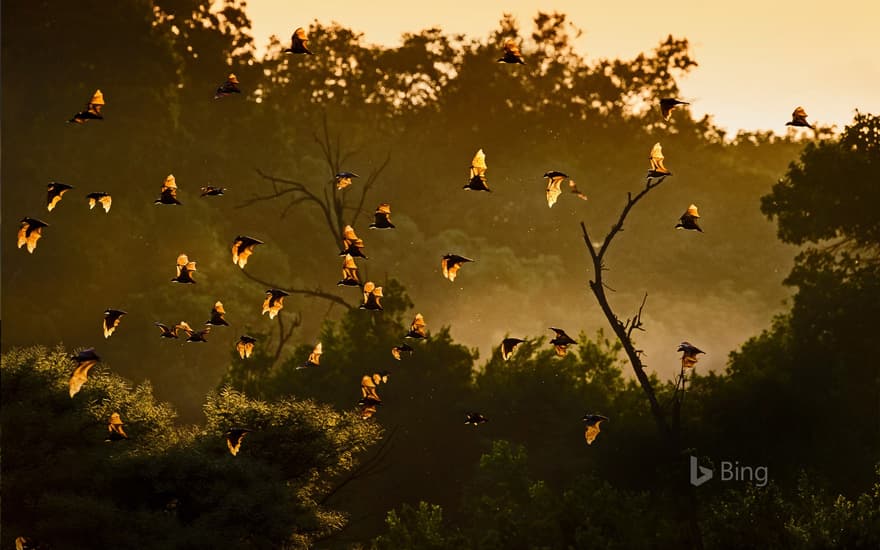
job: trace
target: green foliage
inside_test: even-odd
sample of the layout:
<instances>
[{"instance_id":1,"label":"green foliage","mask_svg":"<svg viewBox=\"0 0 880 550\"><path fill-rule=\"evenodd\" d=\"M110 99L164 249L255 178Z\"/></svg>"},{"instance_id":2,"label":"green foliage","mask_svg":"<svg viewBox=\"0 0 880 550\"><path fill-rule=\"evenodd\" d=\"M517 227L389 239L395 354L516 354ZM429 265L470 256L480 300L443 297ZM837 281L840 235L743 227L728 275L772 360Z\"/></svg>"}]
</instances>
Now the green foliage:
<instances>
[{"instance_id":1,"label":"green foliage","mask_svg":"<svg viewBox=\"0 0 880 550\"><path fill-rule=\"evenodd\" d=\"M399 511L393 510L389 511L386 519L387 533L377 538L372 547L378 550L418 550L422 549L433 550L440 550L454 547L450 537L446 532L443 522L441 507L420 501L416 509L405 503Z\"/></svg>"},{"instance_id":2,"label":"green foliage","mask_svg":"<svg viewBox=\"0 0 880 550\"><path fill-rule=\"evenodd\" d=\"M206 423L202 428L175 425L175 413L168 405L155 402L148 383L134 388L101 363L94 367L84 387L73 399L68 396L67 381L73 368L64 349L31 348L13 350L2 356L2 418L4 449L3 545L9 545L15 536L23 535L58 548L303 548L346 525L345 515L319 503L337 481L357 465L358 455L381 437L381 428L350 413L342 414L325 405L290 399L272 403L257 401L229 389L209 396L205 409ZM226 447L224 433L233 426L255 430L246 436L238 456L232 457ZM118 411L129 439L106 443L108 418Z\"/></svg>"}]
</instances>

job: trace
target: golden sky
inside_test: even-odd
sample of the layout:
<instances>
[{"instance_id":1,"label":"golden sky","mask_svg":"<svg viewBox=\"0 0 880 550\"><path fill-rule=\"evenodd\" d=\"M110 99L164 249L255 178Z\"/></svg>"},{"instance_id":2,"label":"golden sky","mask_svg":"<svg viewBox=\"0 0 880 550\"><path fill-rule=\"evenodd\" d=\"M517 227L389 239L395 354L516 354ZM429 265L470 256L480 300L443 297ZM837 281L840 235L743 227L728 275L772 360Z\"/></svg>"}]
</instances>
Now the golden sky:
<instances>
[{"instance_id":1,"label":"golden sky","mask_svg":"<svg viewBox=\"0 0 880 550\"><path fill-rule=\"evenodd\" d=\"M323 0L299 3L289 0L248 0L248 9L257 43L262 49L272 33L287 41L296 26L306 27L315 19L324 22L336 21L364 34L366 42L390 46L399 44L401 35L437 25L448 32L483 38L489 35L505 11L515 15L526 35L531 31L531 19L538 10L562 12L585 33L576 41L579 53L588 57L630 57L654 47L668 34L689 39L699 67L680 83L683 99L691 101L695 115L712 114L717 124L734 132L739 129L772 129L783 133L793 108L802 104L813 122L842 126L851 120L854 110L880 113L880 34L877 30L880 19L880 0L791 1L741 0L735 2L626 0L611 2L576 0L537 0L416 2L404 0ZM313 42L310 47L319 54L320 44ZM661 12L657 6L673 6Z\"/></svg>"}]
</instances>

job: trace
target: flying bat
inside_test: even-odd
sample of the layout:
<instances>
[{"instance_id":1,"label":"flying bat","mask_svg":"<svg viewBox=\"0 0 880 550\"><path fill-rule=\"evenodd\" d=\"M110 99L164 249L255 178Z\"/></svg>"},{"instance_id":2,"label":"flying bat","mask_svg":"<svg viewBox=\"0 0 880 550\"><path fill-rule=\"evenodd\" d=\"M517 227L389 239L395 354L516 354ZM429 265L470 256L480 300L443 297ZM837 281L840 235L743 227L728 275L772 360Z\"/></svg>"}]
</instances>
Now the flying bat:
<instances>
[{"instance_id":1,"label":"flying bat","mask_svg":"<svg viewBox=\"0 0 880 550\"><path fill-rule=\"evenodd\" d=\"M233 456L237 455L240 449L242 441L246 434L251 432L253 430L242 428L234 428L227 431L225 434L227 445L230 452Z\"/></svg>"},{"instance_id":2,"label":"flying bat","mask_svg":"<svg viewBox=\"0 0 880 550\"><path fill-rule=\"evenodd\" d=\"M295 368L302 369L320 366L320 358L322 354L322 345L319 341L310 354L306 362L302 365Z\"/></svg>"},{"instance_id":3,"label":"flying bat","mask_svg":"<svg viewBox=\"0 0 880 550\"><path fill-rule=\"evenodd\" d=\"M211 318L205 322L206 325L223 326L229 326L229 323L225 319L225 310L221 301L217 301L214 305L211 311Z\"/></svg>"},{"instance_id":4,"label":"flying bat","mask_svg":"<svg viewBox=\"0 0 880 550\"><path fill-rule=\"evenodd\" d=\"M412 356L414 349L404 342L402 345L396 346L392 348L391 352L394 358L399 361L401 360L403 354L405 353Z\"/></svg>"},{"instance_id":5,"label":"flying bat","mask_svg":"<svg viewBox=\"0 0 880 550\"><path fill-rule=\"evenodd\" d=\"M682 105L689 105L689 103L681 101L677 99L673 98L661 98L660 103L661 115L663 116L664 120L668 122L671 117L671 113L677 106Z\"/></svg>"},{"instance_id":6,"label":"flying bat","mask_svg":"<svg viewBox=\"0 0 880 550\"><path fill-rule=\"evenodd\" d=\"M361 408L361 419L368 419L375 415L377 411L377 407L381 405L381 401L370 398L363 398L357 403Z\"/></svg>"},{"instance_id":7,"label":"flying bat","mask_svg":"<svg viewBox=\"0 0 880 550\"><path fill-rule=\"evenodd\" d=\"M382 291L382 287L377 286L372 282L368 282L364 284L363 291L364 302L358 307L361 309L382 311L383 309L379 300L383 297Z\"/></svg>"},{"instance_id":8,"label":"flying bat","mask_svg":"<svg viewBox=\"0 0 880 550\"><path fill-rule=\"evenodd\" d=\"M166 177L160 191L160 197L154 201L154 204L180 205L182 204L177 198L177 190L176 179L172 174Z\"/></svg>"},{"instance_id":9,"label":"flying bat","mask_svg":"<svg viewBox=\"0 0 880 550\"><path fill-rule=\"evenodd\" d=\"M47 210L51 212L61 200L64 193L73 188L73 186L58 182L50 182L47 187Z\"/></svg>"},{"instance_id":10,"label":"flying bat","mask_svg":"<svg viewBox=\"0 0 880 550\"><path fill-rule=\"evenodd\" d=\"M462 187L466 190L484 191L491 192L487 185L487 181L486 174L487 168L484 151L480 148L474 157L470 168L468 184Z\"/></svg>"},{"instance_id":11,"label":"flying bat","mask_svg":"<svg viewBox=\"0 0 880 550\"><path fill-rule=\"evenodd\" d=\"M66 122L71 123L81 124L91 120L103 120L102 109L105 104L104 98L102 93L100 90L96 90L92 97L86 105L85 109L77 113L69 120Z\"/></svg>"},{"instance_id":12,"label":"flying bat","mask_svg":"<svg viewBox=\"0 0 880 550\"><path fill-rule=\"evenodd\" d=\"M182 321L175 326L175 330L182 330L187 336L186 342L207 342L205 336L211 331L211 326L207 326L203 329L199 331L196 331L189 326L187 322Z\"/></svg>"},{"instance_id":13,"label":"flying bat","mask_svg":"<svg viewBox=\"0 0 880 550\"><path fill-rule=\"evenodd\" d=\"M256 338L246 335L241 335L236 345L236 349L242 359L250 358L253 352L255 346Z\"/></svg>"},{"instance_id":14,"label":"flying bat","mask_svg":"<svg viewBox=\"0 0 880 550\"><path fill-rule=\"evenodd\" d=\"M122 318L127 312L121 310L111 309L106 309L104 312L103 327L103 332L105 339L112 335L119 324Z\"/></svg>"},{"instance_id":15,"label":"flying bat","mask_svg":"<svg viewBox=\"0 0 880 550\"><path fill-rule=\"evenodd\" d=\"M467 412L466 415L465 425L469 424L475 427L483 423L488 422L489 419L484 416L478 412Z\"/></svg>"},{"instance_id":16,"label":"flying bat","mask_svg":"<svg viewBox=\"0 0 880 550\"><path fill-rule=\"evenodd\" d=\"M128 437L123 428L123 424L119 412L115 412L111 414L108 425L108 437L106 441L110 442L128 439Z\"/></svg>"},{"instance_id":17,"label":"flying bat","mask_svg":"<svg viewBox=\"0 0 880 550\"><path fill-rule=\"evenodd\" d=\"M185 284L195 284L196 282L192 277L192 273L196 271L196 262L194 261L190 262L186 254L180 254L177 259L176 266L177 272L177 276L170 281Z\"/></svg>"},{"instance_id":18,"label":"flying bat","mask_svg":"<svg viewBox=\"0 0 880 550\"><path fill-rule=\"evenodd\" d=\"M72 399L80 390L83 385L87 380L89 371L93 367L100 361L100 357L96 353L94 348L88 348L75 355L70 355L69 358L78 363L72 374L69 381L69 394Z\"/></svg>"},{"instance_id":19,"label":"flying bat","mask_svg":"<svg viewBox=\"0 0 880 550\"><path fill-rule=\"evenodd\" d=\"M292 46L284 50L285 53L298 54L303 54L314 55L307 47L308 41L306 33L304 29L300 27L295 30L291 38Z\"/></svg>"},{"instance_id":20,"label":"flying bat","mask_svg":"<svg viewBox=\"0 0 880 550\"><path fill-rule=\"evenodd\" d=\"M378 206L374 214L374 222L369 225L369 229L391 229L396 227L390 220L391 209L389 203L380 203Z\"/></svg>"},{"instance_id":21,"label":"flying bat","mask_svg":"<svg viewBox=\"0 0 880 550\"><path fill-rule=\"evenodd\" d=\"M360 286L360 283L358 275L358 269L353 257L349 254L345 254L342 270L343 277L344 278L337 283L338 286Z\"/></svg>"},{"instance_id":22,"label":"flying bat","mask_svg":"<svg viewBox=\"0 0 880 550\"><path fill-rule=\"evenodd\" d=\"M219 99L235 93L240 94L241 92L240 88L238 87L239 81L234 73L230 73L225 82L220 85L215 92L214 99Z\"/></svg>"},{"instance_id":23,"label":"flying bat","mask_svg":"<svg viewBox=\"0 0 880 550\"><path fill-rule=\"evenodd\" d=\"M554 345L556 355L563 358L567 352L568 345L576 345L576 341L567 335L563 329L555 328L551 327L550 330L553 330L557 335L549 342Z\"/></svg>"},{"instance_id":24,"label":"flying bat","mask_svg":"<svg viewBox=\"0 0 880 550\"><path fill-rule=\"evenodd\" d=\"M507 361L511 356L516 348L526 340L515 338L506 338L502 340L501 347L501 353L503 360Z\"/></svg>"},{"instance_id":25,"label":"flying bat","mask_svg":"<svg viewBox=\"0 0 880 550\"><path fill-rule=\"evenodd\" d=\"M605 416L593 414L586 414L582 419L585 423L585 438L588 445L591 445L600 432L600 428L601 422L609 420Z\"/></svg>"},{"instance_id":26,"label":"flying bat","mask_svg":"<svg viewBox=\"0 0 880 550\"><path fill-rule=\"evenodd\" d=\"M213 196L222 196L227 189L223 187L217 187L208 185L200 188L201 193L200 197Z\"/></svg>"},{"instance_id":27,"label":"flying bat","mask_svg":"<svg viewBox=\"0 0 880 550\"><path fill-rule=\"evenodd\" d=\"M341 256L350 255L354 257L361 257L365 259L368 259L363 253L364 244L362 239L358 238L352 226L347 224L343 230L342 241L343 250L338 254Z\"/></svg>"},{"instance_id":28,"label":"flying bat","mask_svg":"<svg viewBox=\"0 0 880 550\"><path fill-rule=\"evenodd\" d=\"M548 205L551 209L553 207L561 193L561 184L568 176L562 172L556 171L548 171L542 176L548 179L546 194Z\"/></svg>"},{"instance_id":29,"label":"flying bat","mask_svg":"<svg viewBox=\"0 0 880 550\"><path fill-rule=\"evenodd\" d=\"M520 50L514 38L509 38L504 42L503 49L503 57L502 57L496 61L500 62L514 64L525 64L524 60L520 52Z\"/></svg>"},{"instance_id":30,"label":"flying bat","mask_svg":"<svg viewBox=\"0 0 880 550\"><path fill-rule=\"evenodd\" d=\"M685 371L694 367L698 361L697 355L706 353L695 346L684 340L678 347L677 351L682 352L681 362L682 366L682 371Z\"/></svg>"},{"instance_id":31,"label":"flying bat","mask_svg":"<svg viewBox=\"0 0 880 550\"><path fill-rule=\"evenodd\" d=\"M587 195L580 191L573 180L569 180L568 184L569 188L569 191L575 195L582 200L588 200Z\"/></svg>"},{"instance_id":32,"label":"flying bat","mask_svg":"<svg viewBox=\"0 0 880 550\"><path fill-rule=\"evenodd\" d=\"M178 331L177 327L172 328L167 325L157 322L153 322L160 330L160 338L178 339Z\"/></svg>"},{"instance_id":33,"label":"flying bat","mask_svg":"<svg viewBox=\"0 0 880 550\"><path fill-rule=\"evenodd\" d=\"M263 241L247 236L238 235L235 239L232 245L232 259L233 263L243 269L246 265L249 257L253 254L255 247L264 243Z\"/></svg>"},{"instance_id":34,"label":"flying bat","mask_svg":"<svg viewBox=\"0 0 880 550\"><path fill-rule=\"evenodd\" d=\"M42 229L50 224L34 218L26 217L21 220L18 234L17 247L22 248L26 243L28 252L32 254L35 249L38 241L42 235Z\"/></svg>"},{"instance_id":35,"label":"flying bat","mask_svg":"<svg viewBox=\"0 0 880 550\"><path fill-rule=\"evenodd\" d=\"M697 206L693 204L691 204L680 218L680 222L674 227L678 229L695 230L701 232L703 231L697 223L697 219L700 218Z\"/></svg>"},{"instance_id":36,"label":"flying bat","mask_svg":"<svg viewBox=\"0 0 880 550\"><path fill-rule=\"evenodd\" d=\"M454 254L445 254L441 260L441 269L443 276L451 282L455 280L458 271L461 267L463 263L473 262L474 260Z\"/></svg>"},{"instance_id":37,"label":"flying bat","mask_svg":"<svg viewBox=\"0 0 880 550\"><path fill-rule=\"evenodd\" d=\"M673 175L664 167L664 157L660 143L658 142L652 148L649 159L651 163L651 170L649 170L647 176L649 179L654 178L660 178Z\"/></svg>"},{"instance_id":38,"label":"flying bat","mask_svg":"<svg viewBox=\"0 0 880 550\"><path fill-rule=\"evenodd\" d=\"M109 213L111 207L112 201L111 195L105 192L95 192L85 195L89 203L89 208L90 210L94 208L96 204L100 203L105 211L105 213Z\"/></svg>"},{"instance_id":39,"label":"flying bat","mask_svg":"<svg viewBox=\"0 0 880 550\"><path fill-rule=\"evenodd\" d=\"M289 293L278 289L268 289L266 292L266 297L263 303L262 310L262 314L266 314L268 311L270 319L274 319L283 307L283 299L285 296L289 296Z\"/></svg>"},{"instance_id":40,"label":"flying bat","mask_svg":"<svg viewBox=\"0 0 880 550\"><path fill-rule=\"evenodd\" d=\"M411 329L405 336L405 338L423 339L427 337L426 330L426 324L423 317L421 313L417 313L411 325Z\"/></svg>"},{"instance_id":41,"label":"flying bat","mask_svg":"<svg viewBox=\"0 0 880 550\"><path fill-rule=\"evenodd\" d=\"M803 107L798 106L792 113L792 120L786 123L787 126L803 127L807 127L815 130L815 128L811 125L806 120L808 116Z\"/></svg>"},{"instance_id":42,"label":"flying bat","mask_svg":"<svg viewBox=\"0 0 880 550\"><path fill-rule=\"evenodd\" d=\"M363 399L372 399L378 402L382 402L376 391L377 386L382 383L387 383L389 375L388 371L384 371L379 373L375 373L371 375L363 375L361 384L362 396Z\"/></svg>"},{"instance_id":43,"label":"flying bat","mask_svg":"<svg viewBox=\"0 0 880 550\"><path fill-rule=\"evenodd\" d=\"M358 178L358 175L347 171L343 171L335 174L336 188L337 190L341 190L346 188L352 184L352 178Z\"/></svg>"}]
</instances>

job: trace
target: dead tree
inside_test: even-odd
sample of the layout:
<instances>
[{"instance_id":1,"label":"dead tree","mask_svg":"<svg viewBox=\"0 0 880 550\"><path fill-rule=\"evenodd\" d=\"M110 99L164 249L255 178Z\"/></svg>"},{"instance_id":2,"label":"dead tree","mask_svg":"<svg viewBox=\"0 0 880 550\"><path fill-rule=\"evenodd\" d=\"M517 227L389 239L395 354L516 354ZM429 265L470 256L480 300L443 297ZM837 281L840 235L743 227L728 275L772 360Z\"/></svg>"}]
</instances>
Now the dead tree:
<instances>
[{"instance_id":1,"label":"dead tree","mask_svg":"<svg viewBox=\"0 0 880 550\"><path fill-rule=\"evenodd\" d=\"M677 464L681 462L682 454L680 419L681 403L684 392L683 373L673 397L672 421L668 418L666 410L660 403L650 378L645 371L645 366L641 359L642 351L636 348L632 337L634 330L643 330L642 315L647 298L646 293L636 313L624 321L614 312L607 297L606 290L614 291L604 281L603 274L607 269L604 262L605 256L615 236L623 230L624 223L632 208L653 189L657 187L664 181L665 177L659 178L648 178L643 189L633 196L631 192L627 194L627 201L618 218L600 244L594 244L584 223L580 223L585 244L592 260L593 278L589 282L590 288L625 352L635 375L647 399L661 439L665 443L668 450L670 462ZM695 498L692 487L683 480L678 490L688 499L686 516L689 527L689 539L692 548L702 549L702 541L696 517Z\"/></svg>"}]
</instances>

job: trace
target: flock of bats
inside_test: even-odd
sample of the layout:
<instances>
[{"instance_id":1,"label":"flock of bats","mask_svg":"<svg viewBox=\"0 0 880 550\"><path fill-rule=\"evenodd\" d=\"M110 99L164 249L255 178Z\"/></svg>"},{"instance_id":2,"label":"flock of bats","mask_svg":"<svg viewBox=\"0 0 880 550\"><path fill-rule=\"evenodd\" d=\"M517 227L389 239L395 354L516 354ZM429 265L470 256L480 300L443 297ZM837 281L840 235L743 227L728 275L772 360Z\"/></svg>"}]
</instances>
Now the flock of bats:
<instances>
[{"instance_id":1,"label":"flock of bats","mask_svg":"<svg viewBox=\"0 0 880 550\"><path fill-rule=\"evenodd\" d=\"M362 288L363 300L360 309L381 311L382 288L369 281L361 283L355 258L365 258L363 240L358 238L352 226L346 225L342 235L343 277L337 285ZM184 321L172 326L156 322L162 338L176 339L182 331L188 342L204 342L212 326L228 326L222 302L216 301L204 329L196 331ZM388 381L389 372L384 371L361 377L361 418L371 418L382 403L376 387ZM89 370L101 360L93 348L89 348L69 357L77 364L69 380L69 393L72 398L87 381ZM561 194L563 184L568 178L568 190L583 201L588 198L564 172L548 171L542 176L547 179L546 196L548 206L552 208ZM17 245L33 253L47 223L35 218L25 217L20 222ZM486 175L487 168L485 153L480 148L473 158L465 190L490 192ZM257 238L240 235L232 243L232 262L243 270L256 246L265 243ZM104 95L98 89L83 110L75 114L68 123L82 124L91 120L103 120ZM176 260L176 275L171 282L195 285L196 262L181 253ZM649 155L651 166L646 180L667 178L673 174L664 166L664 157L660 143L655 143ZM274 319L283 307L283 299L290 294L280 289L267 289L261 312ZM475 260L455 254L446 254L441 259L441 274L450 281L454 281L462 265ZM175 176L169 175L163 183L155 203L163 205L179 205ZM703 350L683 341L676 351L682 352L682 373L692 370ZM382 202L376 209L370 229L393 229L390 204ZM583 418L586 442L591 445L600 431L600 424L609 418L598 414L586 414ZM47 208L50 213L73 186L52 181L48 185ZM697 206L690 204L674 228L703 232L696 221L700 218ZM503 56L497 61L510 64L526 64L515 40L510 38L503 44ZM563 329L551 327L556 336L550 341L558 357L566 356L568 346L577 344ZM291 37L292 44L284 53L314 55L307 47L308 41L304 28L298 28ZM104 313L103 327L105 339L114 333L126 311L108 308ZM243 439L251 430L246 428L231 428L225 435L230 454L237 455ZM127 439L119 413L113 413L109 420L107 442ZM238 78L230 73L226 80L217 88L214 99L241 93ZM405 338L419 340L427 337L426 323L421 313L417 313ZM93 192L86 195L90 210L99 204L109 214L113 199L107 192ZM257 339L243 334L235 345L242 360L251 357ZM668 122L675 107L689 104L674 98L664 98L658 101L662 117ZM501 344L501 356L506 362L524 340L517 338L505 338ZM816 129L806 121L807 115L802 107L797 107L786 125ZM357 174L340 171L335 177L337 192L351 186ZM319 342L300 369L319 366L323 347ZM390 350L396 361L415 350L405 342ZM489 419L478 412L467 412L465 424L476 426ZM226 188L207 186L201 188L201 197L222 196ZM24 547L17 539L16 548Z\"/></svg>"}]
</instances>

